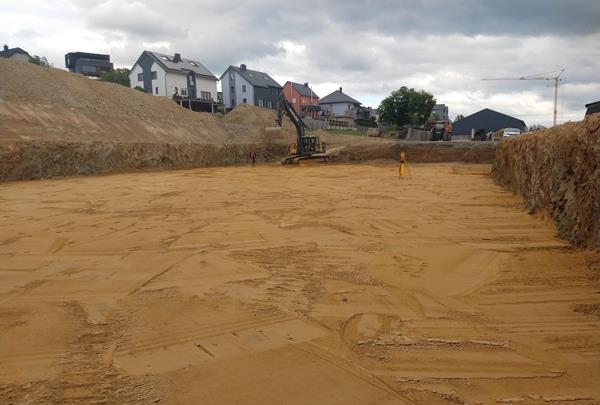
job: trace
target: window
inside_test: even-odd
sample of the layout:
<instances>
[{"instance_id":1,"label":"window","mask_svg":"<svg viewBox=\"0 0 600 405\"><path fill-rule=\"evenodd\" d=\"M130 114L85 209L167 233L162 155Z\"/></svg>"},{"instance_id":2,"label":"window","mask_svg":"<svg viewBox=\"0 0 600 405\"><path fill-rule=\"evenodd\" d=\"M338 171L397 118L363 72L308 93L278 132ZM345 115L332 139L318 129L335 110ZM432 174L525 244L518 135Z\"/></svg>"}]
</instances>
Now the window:
<instances>
[{"instance_id":1,"label":"window","mask_svg":"<svg viewBox=\"0 0 600 405\"><path fill-rule=\"evenodd\" d=\"M296 102L296 98L292 98L292 103L295 104Z\"/></svg>"},{"instance_id":2,"label":"window","mask_svg":"<svg viewBox=\"0 0 600 405\"><path fill-rule=\"evenodd\" d=\"M191 65L197 67L199 66L195 63L193 62L192 62L190 62Z\"/></svg>"},{"instance_id":3,"label":"window","mask_svg":"<svg viewBox=\"0 0 600 405\"><path fill-rule=\"evenodd\" d=\"M264 103L263 99L258 99L258 106L260 107L264 107Z\"/></svg>"},{"instance_id":4,"label":"window","mask_svg":"<svg viewBox=\"0 0 600 405\"><path fill-rule=\"evenodd\" d=\"M245 93L246 93L246 85L242 85L242 92Z\"/></svg>"},{"instance_id":5,"label":"window","mask_svg":"<svg viewBox=\"0 0 600 405\"><path fill-rule=\"evenodd\" d=\"M143 80L143 73L138 73L137 78L138 78L138 82L144 81Z\"/></svg>"},{"instance_id":6,"label":"window","mask_svg":"<svg viewBox=\"0 0 600 405\"><path fill-rule=\"evenodd\" d=\"M247 103L247 99L245 98L243 98L243 103Z\"/></svg>"},{"instance_id":7,"label":"window","mask_svg":"<svg viewBox=\"0 0 600 405\"><path fill-rule=\"evenodd\" d=\"M157 79L157 73L156 71L152 71L151 73L152 77L153 80Z\"/></svg>"},{"instance_id":8,"label":"window","mask_svg":"<svg viewBox=\"0 0 600 405\"><path fill-rule=\"evenodd\" d=\"M191 75L188 76L188 81L190 85L193 85L193 76Z\"/></svg>"},{"instance_id":9,"label":"window","mask_svg":"<svg viewBox=\"0 0 600 405\"><path fill-rule=\"evenodd\" d=\"M174 87L174 94L176 94L177 96L178 92L178 87Z\"/></svg>"},{"instance_id":10,"label":"window","mask_svg":"<svg viewBox=\"0 0 600 405\"><path fill-rule=\"evenodd\" d=\"M210 92L206 91L201 91L200 94L201 99L206 100L210 100L212 99L211 94Z\"/></svg>"},{"instance_id":11,"label":"window","mask_svg":"<svg viewBox=\"0 0 600 405\"><path fill-rule=\"evenodd\" d=\"M273 104L271 100L269 100L268 103L268 107L272 109L273 108Z\"/></svg>"},{"instance_id":12,"label":"window","mask_svg":"<svg viewBox=\"0 0 600 405\"><path fill-rule=\"evenodd\" d=\"M167 61L171 61L170 60L168 57L164 56L162 56L162 60L163 59Z\"/></svg>"},{"instance_id":13,"label":"window","mask_svg":"<svg viewBox=\"0 0 600 405\"><path fill-rule=\"evenodd\" d=\"M233 86L231 86L231 92L232 94L235 93L235 87Z\"/></svg>"},{"instance_id":14,"label":"window","mask_svg":"<svg viewBox=\"0 0 600 405\"><path fill-rule=\"evenodd\" d=\"M187 89L181 89L181 95L183 96L187 96Z\"/></svg>"},{"instance_id":15,"label":"window","mask_svg":"<svg viewBox=\"0 0 600 405\"><path fill-rule=\"evenodd\" d=\"M248 73L248 75L252 78L253 78L253 74L252 73Z\"/></svg>"},{"instance_id":16,"label":"window","mask_svg":"<svg viewBox=\"0 0 600 405\"><path fill-rule=\"evenodd\" d=\"M234 74L232 71L230 74L230 80L234 80Z\"/></svg>"},{"instance_id":17,"label":"window","mask_svg":"<svg viewBox=\"0 0 600 405\"><path fill-rule=\"evenodd\" d=\"M159 92L159 87L155 87L155 94L157 94L158 96Z\"/></svg>"},{"instance_id":18,"label":"window","mask_svg":"<svg viewBox=\"0 0 600 405\"><path fill-rule=\"evenodd\" d=\"M96 73L96 67L94 66L86 65L82 65L81 68L81 72L84 73Z\"/></svg>"}]
</instances>

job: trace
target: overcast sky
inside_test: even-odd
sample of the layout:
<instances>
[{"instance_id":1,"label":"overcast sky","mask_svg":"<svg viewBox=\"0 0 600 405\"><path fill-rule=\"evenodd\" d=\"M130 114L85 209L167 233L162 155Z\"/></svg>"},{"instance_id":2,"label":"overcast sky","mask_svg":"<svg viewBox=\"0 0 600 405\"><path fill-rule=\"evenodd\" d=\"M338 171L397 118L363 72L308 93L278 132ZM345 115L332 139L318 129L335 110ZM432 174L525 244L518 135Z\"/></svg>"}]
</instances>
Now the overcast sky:
<instances>
[{"instance_id":1,"label":"overcast sky","mask_svg":"<svg viewBox=\"0 0 600 405\"><path fill-rule=\"evenodd\" d=\"M525 120L527 124L551 125L554 88L549 81L480 81L489 77L521 77L565 69L559 93L559 122L582 119L585 103L600 100L600 0L478 0L448 1L440 0L302 1L264 0L247 1L157 0L0 0L0 42L21 47L31 54L46 56L55 67L64 68L64 54L73 51L109 53L117 66L130 67L144 49L169 53L180 52L183 57L199 60L218 77L230 65L247 64L248 68L267 71L282 85L288 80L310 83L321 98L342 85L345 92L368 106L375 106L392 91L404 85L433 93L439 103L448 104L452 119L458 114L467 115L487 107Z\"/></svg>"}]
</instances>

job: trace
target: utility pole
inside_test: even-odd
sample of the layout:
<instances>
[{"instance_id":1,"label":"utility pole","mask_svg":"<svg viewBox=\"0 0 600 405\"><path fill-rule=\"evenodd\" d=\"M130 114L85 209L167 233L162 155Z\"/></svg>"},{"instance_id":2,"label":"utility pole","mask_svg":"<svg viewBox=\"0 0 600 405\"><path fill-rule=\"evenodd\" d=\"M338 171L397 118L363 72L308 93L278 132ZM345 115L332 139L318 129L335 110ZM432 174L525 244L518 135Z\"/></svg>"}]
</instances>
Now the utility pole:
<instances>
[{"instance_id":1,"label":"utility pole","mask_svg":"<svg viewBox=\"0 0 600 405\"><path fill-rule=\"evenodd\" d=\"M550 81L550 80L554 81L554 97L553 120L553 126L557 125L557 110L558 92L558 88L560 80L560 77L566 69L562 68L557 75L553 77L533 76L524 76L517 78L487 78L481 79L486 81L509 80L541 80ZM552 71L548 73L553 73Z\"/></svg>"}]
</instances>

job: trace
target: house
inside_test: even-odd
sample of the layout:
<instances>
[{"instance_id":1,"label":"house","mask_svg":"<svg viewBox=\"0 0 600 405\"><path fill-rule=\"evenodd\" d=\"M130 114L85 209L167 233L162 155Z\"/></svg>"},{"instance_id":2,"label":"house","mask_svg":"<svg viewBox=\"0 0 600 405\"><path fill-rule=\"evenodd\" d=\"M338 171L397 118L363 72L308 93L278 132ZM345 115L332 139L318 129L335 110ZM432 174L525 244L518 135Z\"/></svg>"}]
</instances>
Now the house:
<instances>
[{"instance_id":1,"label":"house","mask_svg":"<svg viewBox=\"0 0 600 405\"><path fill-rule=\"evenodd\" d=\"M320 113L319 99L318 95L313 92L308 83L303 84L287 81L283 88L284 95L287 101L290 102L293 108L299 115L312 117L316 117Z\"/></svg>"},{"instance_id":2,"label":"house","mask_svg":"<svg viewBox=\"0 0 600 405\"><path fill-rule=\"evenodd\" d=\"M589 115L597 113L600 113L600 101L596 101L598 102L593 102L585 105L586 109L586 116Z\"/></svg>"},{"instance_id":3,"label":"house","mask_svg":"<svg viewBox=\"0 0 600 405\"><path fill-rule=\"evenodd\" d=\"M65 55L65 67L71 72L82 74L89 77L100 77L105 72L113 70L113 63L110 62L110 55L82 52L70 52Z\"/></svg>"},{"instance_id":4,"label":"house","mask_svg":"<svg viewBox=\"0 0 600 405\"><path fill-rule=\"evenodd\" d=\"M238 104L245 103L256 106L277 109L278 100L283 88L272 78L267 74L263 72L248 69L244 63L239 66L229 66L220 78L222 86L223 100L226 109L234 108Z\"/></svg>"},{"instance_id":5,"label":"house","mask_svg":"<svg viewBox=\"0 0 600 405\"><path fill-rule=\"evenodd\" d=\"M435 104L433 108L431 113L431 117L435 116L433 114L437 115L439 121L449 121L448 107L444 104Z\"/></svg>"},{"instance_id":6,"label":"house","mask_svg":"<svg viewBox=\"0 0 600 405\"><path fill-rule=\"evenodd\" d=\"M217 100L217 78L205 67L198 61L184 58L178 53L171 55L144 50L129 72L130 84L131 88L142 87L147 93L151 93L157 96L188 100L190 105L193 99L195 105L204 105L203 110L208 106L208 112L212 108L212 104Z\"/></svg>"},{"instance_id":7,"label":"house","mask_svg":"<svg viewBox=\"0 0 600 405\"><path fill-rule=\"evenodd\" d=\"M497 131L504 128L516 128L526 132L527 127L524 121L490 109L486 108L482 110L458 120L453 123L453 135L466 135L470 136L473 130L477 131L483 129L486 134L491 131Z\"/></svg>"},{"instance_id":8,"label":"house","mask_svg":"<svg viewBox=\"0 0 600 405\"><path fill-rule=\"evenodd\" d=\"M2 51L0 51L0 58L5 58L15 60L19 60L27 62L31 59L31 56L24 50L18 47L14 48L10 48L5 44Z\"/></svg>"},{"instance_id":9,"label":"house","mask_svg":"<svg viewBox=\"0 0 600 405\"><path fill-rule=\"evenodd\" d=\"M342 92L342 86L339 89L320 99L319 103L324 114L336 118L356 118L360 108L361 104L360 102Z\"/></svg>"}]
</instances>

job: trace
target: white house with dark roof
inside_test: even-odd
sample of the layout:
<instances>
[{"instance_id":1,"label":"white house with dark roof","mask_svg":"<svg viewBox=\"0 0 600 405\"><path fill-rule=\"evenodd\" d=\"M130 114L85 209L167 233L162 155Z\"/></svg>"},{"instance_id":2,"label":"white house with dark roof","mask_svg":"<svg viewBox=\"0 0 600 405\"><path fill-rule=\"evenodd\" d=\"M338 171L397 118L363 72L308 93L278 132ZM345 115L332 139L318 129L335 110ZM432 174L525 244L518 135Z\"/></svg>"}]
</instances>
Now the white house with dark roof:
<instances>
[{"instance_id":1,"label":"white house with dark roof","mask_svg":"<svg viewBox=\"0 0 600 405\"><path fill-rule=\"evenodd\" d=\"M18 47L14 48L10 48L5 44L2 51L0 51L0 58L5 58L15 60L19 60L27 62L31 59L31 56L24 50Z\"/></svg>"},{"instance_id":2,"label":"white house with dark roof","mask_svg":"<svg viewBox=\"0 0 600 405\"><path fill-rule=\"evenodd\" d=\"M217 102L217 77L198 61L184 58L178 53L171 55L148 51L143 51L141 55L131 69L129 75L131 88L142 87L146 92L159 96L165 96L170 98L174 96L211 102Z\"/></svg>"},{"instance_id":3,"label":"white house with dark roof","mask_svg":"<svg viewBox=\"0 0 600 405\"><path fill-rule=\"evenodd\" d=\"M276 81L267 74L263 72L247 69L246 64L242 64L238 67L230 65L220 78L222 86L223 102L226 108L233 108L239 104L245 103L256 106L276 109L280 93L281 94L282 88Z\"/></svg>"},{"instance_id":4,"label":"white house with dark roof","mask_svg":"<svg viewBox=\"0 0 600 405\"><path fill-rule=\"evenodd\" d=\"M349 117L356 118L362 103L342 92L342 86L339 89L320 99L319 103L323 112L333 117Z\"/></svg>"}]
</instances>

